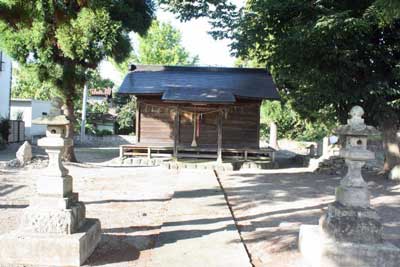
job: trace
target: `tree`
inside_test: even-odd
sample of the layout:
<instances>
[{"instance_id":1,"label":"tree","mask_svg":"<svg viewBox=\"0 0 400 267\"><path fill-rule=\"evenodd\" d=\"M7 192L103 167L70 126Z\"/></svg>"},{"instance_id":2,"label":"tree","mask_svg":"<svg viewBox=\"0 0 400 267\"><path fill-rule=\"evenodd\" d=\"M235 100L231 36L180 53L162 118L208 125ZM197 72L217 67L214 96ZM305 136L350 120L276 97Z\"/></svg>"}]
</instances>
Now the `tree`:
<instances>
[{"instance_id":1,"label":"tree","mask_svg":"<svg viewBox=\"0 0 400 267\"><path fill-rule=\"evenodd\" d=\"M128 72L130 63L169 65L195 65L198 61L198 56L191 56L189 52L183 47L181 33L170 24L154 21L152 25L145 36L138 38L138 53L132 52L128 59L121 63L113 62L115 66L123 76ZM117 100L123 106L118 109L117 121L120 128L123 132L127 131L133 128L134 120L134 113L131 111L136 109L136 99L128 96L118 96Z\"/></svg>"},{"instance_id":2,"label":"tree","mask_svg":"<svg viewBox=\"0 0 400 267\"><path fill-rule=\"evenodd\" d=\"M138 52L132 52L129 58L120 64L114 64L122 74L126 74L128 71L130 63L148 64L171 65L195 65L199 60L198 56L191 57L189 52L183 47L181 33L170 24L154 21L152 25L145 36L138 38Z\"/></svg>"},{"instance_id":3,"label":"tree","mask_svg":"<svg viewBox=\"0 0 400 267\"><path fill-rule=\"evenodd\" d=\"M72 138L74 133L74 124L76 120L74 113L74 99L79 98L81 94L80 91L87 79L86 69L96 69L100 61L107 57L114 58L117 62L121 62L129 55L131 48L128 33L133 31L143 35L150 26L153 18L154 8L152 1L133 1L127 0L111 1L99 0L89 1L85 0L55 1L34 0L30 1L16 0L1 0L0 5L0 47L8 54L22 65L34 66L40 80L52 84L64 99L66 106L66 114L71 122L67 129L67 137ZM72 147L68 152L68 160L76 161Z\"/></svg>"},{"instance_id":4,"label":"tree","mask_svg":"<svg viewBox=\"0 0 400 267\"><path fill-rule=\"evenodd\" d=\"M336 117L342 123L346 122L348 112L352 106L357 104L363 106L367 112L367 122L380 127L383 131L384 145L386 149L386 161L383 171L387 172L394 166L400 163L400 154L396 134L399 121L400 79L400 20L382 21L382 13L375 5L375 1L347 0L340 1L274 0L260 0L258 1L249 1L239 20L235 22L230 22L226 25L236 25L231 36L234 40L233 48L239 56L246 58L254 58L267 65L282 93L293 100L293 107L304 117L312 121ZM219 37L227 36L223 32L219 32Z\"/></svg>"},{"instance_id":5,"label":"tree","mask_svg":"<svg viewBox=\"0 0 400 267\"><path fill-rule=\"evenodd\" d=\"M224 1L205 0L189 1L160 0L161 4L168 4L167 9L178 14L182 21L202 16L211 18L215 29L212 33L215 38L230 38L234 40L232 48L236 55L245 59L256 59L257 62L266 63L283 93L294 100L294 106L302 116L312 120L337 117L343 124L347 117L347 112L353 104L360 104L367 109L367 122L380 126L383 132L384 144L386 157L384 171L388 172L393 166L400 163L400 153L396 133L399 120L399 100L400 96L399 83L399 51L400 3L396 0L343 0L339 1L323 0L314 1L302 0L257 0L247 1L246 8L237 12L231 3Z\"/></svg>"}]
</instances>

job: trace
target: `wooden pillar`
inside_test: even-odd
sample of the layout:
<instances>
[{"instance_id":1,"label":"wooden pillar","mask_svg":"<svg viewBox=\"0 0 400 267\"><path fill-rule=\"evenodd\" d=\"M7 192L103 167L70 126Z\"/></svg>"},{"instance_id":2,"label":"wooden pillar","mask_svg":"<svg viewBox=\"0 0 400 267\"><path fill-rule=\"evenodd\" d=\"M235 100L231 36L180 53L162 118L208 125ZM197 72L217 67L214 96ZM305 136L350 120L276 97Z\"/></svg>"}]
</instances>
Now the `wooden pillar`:
<instances>
[{"instance_id":1,"label":"wooden pillar","mask_svg":"<svg viewBox=\"0 0 400 267\"><path fill-rule=\"evenodd\" d=\"M135 123L136 137L136 142L139 143L140 141L140 111L141 113L140 108L140 103L138 99L137 98L136 107L136 119Z\"/></svg>"},{"instance_id":2,"label":"wooden pillar","mask_svg":"<svg viewBox=\"0 0 400 267\"><path fill-rule=\"evenodd\" d=\"M222 163L222 127L223 112L219 112L218 114L217 121L217 157L217 161L218 163Z\"/></svg>"},{"instance_id":3,"label":"wooden pillar","mask_svg":"<svg viewBox=\"0 0 400 267\"><path fill-rule=\"evenodd\" d=\"M178 149L180 124L180 115L179 106L176 106L175 112L174 125L174 143L173 156L176 158L178 158Z\"/></svg>"}]
</instances>

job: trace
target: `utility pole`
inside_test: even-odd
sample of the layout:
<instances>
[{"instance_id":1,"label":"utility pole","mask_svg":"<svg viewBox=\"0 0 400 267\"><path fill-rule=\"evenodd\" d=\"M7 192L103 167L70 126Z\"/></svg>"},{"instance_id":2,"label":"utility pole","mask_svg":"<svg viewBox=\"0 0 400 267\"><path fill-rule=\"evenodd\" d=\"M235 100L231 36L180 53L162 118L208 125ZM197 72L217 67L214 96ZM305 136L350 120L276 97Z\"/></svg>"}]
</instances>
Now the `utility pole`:
<instances>
[{"instance_id":1,"label":"utility pole","mask_svg":"<svg viewBox=\"0 0 400 267\"><path fill-rule=\"evenodd\" d=\"M86 118L87 100L87 94L88 92L87 83L85 83L83 93L82 113L81 122L81 127L80 138L81 144L85 139L85 130Z\"/></svg>"}]
</instances>

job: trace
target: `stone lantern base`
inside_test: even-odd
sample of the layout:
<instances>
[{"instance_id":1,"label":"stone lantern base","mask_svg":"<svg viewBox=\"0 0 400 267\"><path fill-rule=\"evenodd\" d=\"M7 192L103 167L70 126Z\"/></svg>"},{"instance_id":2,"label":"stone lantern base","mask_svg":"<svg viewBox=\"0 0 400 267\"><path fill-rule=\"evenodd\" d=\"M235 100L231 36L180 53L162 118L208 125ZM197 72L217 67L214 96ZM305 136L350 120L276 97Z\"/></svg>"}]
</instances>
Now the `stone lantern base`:
<instances>
[{"instance_id":1,"label":"stone lantern base","mask_svg":"<svg viewBox=\"0 0 400 267\"><path fill-rule=\"evenodd\" d=\"M100 240L101 236L100 223L98 219L85 219L84 225L75 233L69 235L61 234L47 234L19 232L19 231L0 236L0 258L2 263L10 265L21 265L58 266L80 266L92 253Z\"/></svg>"},{"instance_id":2,"label":"stone lantern base","mask_svg":"<svg viewBox=\"0 0 400 267\"><path fill-rule=\"evenodd\" d=\"M306 261L313 267L394 267L398 267L400 262L400 249L393 245L385 242L375 243L361 243L338 241L325 235L319 226L309 225L303 225L300 227L299 244L299 248Z\"/></svg>"}]
</instances>

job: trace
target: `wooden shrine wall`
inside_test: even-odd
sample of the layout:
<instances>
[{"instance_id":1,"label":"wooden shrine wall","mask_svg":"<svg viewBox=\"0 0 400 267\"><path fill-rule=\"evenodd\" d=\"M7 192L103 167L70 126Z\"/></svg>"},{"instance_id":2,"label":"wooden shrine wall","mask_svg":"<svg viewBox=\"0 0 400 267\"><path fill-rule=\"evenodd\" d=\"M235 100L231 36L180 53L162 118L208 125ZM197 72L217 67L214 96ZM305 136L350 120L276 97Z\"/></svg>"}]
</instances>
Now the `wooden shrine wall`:
<instances>
[{"instance_id":1,"label":"wooden shrine wall","mask_svg":"<svg viewBox=\"0 0 400 267\"><path fill-rule=\"evenodd\" d=\"M144 144L167 145L173 145L174 137L174 125L175 107L168 104L163 103L159 97L138 97L139 115L139 120L137 132L139 132L139 142Z\"/></svg>"},{"instance_id":2,"label":"wooden shrine wall","mask_svg":"<svg viewBox=\"0 0 400 267\"><path fill-rule=\"evenodd\" d=\"M259 148L259 142L260 108L261 101L248 101L242 100L234 105L224 106L214 105L207 111L199 117L199 134L197 140L199 146L217 146L217 119L218 113L213 111L221 110L222 107L228 107L223 117L223 136L222 138L224 147L248 147ZM159 96L142 96L137 99L140 108L137 127L139 128L139 142L145 144L150 144L173 145L174 137L174 126L175 110L176 104L166 103L162 102ZM179 144L188 146L192 143L193 137L193 117L189 105L181 105L180 117L179 138Z\"/></svg>"}]
</instances>

